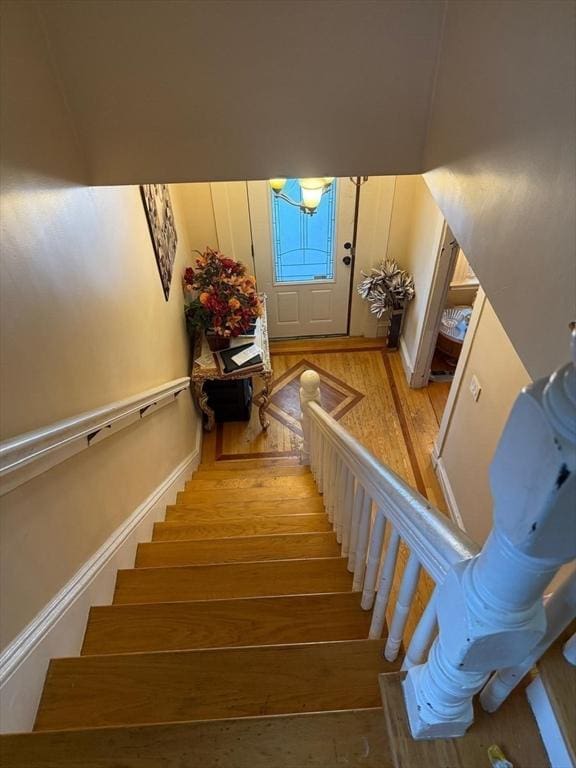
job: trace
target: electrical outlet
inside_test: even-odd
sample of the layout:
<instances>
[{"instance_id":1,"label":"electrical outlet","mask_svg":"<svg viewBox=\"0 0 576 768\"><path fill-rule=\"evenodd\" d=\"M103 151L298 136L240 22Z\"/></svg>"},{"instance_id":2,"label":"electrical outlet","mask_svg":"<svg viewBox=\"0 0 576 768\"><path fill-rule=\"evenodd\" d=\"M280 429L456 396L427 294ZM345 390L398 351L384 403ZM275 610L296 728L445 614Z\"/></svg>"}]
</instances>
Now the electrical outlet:
<instances>
[{"instance_id":1,"label":"electrical outlet","mask_svg":"<svg viewBox=\"0 0 576 768\"><path fill-rule=\"evenodd\" d=\"M478 401L481 393L481 385L476 375L472 375L469 386L469 389L474 401Z\"/></svg>"}]
</instances>

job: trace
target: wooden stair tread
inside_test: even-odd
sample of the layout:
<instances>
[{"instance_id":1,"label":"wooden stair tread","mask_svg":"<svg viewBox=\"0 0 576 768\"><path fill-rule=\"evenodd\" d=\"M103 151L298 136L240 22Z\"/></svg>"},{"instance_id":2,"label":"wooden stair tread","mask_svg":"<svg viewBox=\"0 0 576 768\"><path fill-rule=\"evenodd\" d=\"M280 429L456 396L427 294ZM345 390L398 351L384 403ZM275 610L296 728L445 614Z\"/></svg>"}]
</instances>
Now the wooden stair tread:
<instances>
[{"instance_id":1,"label":"wooden stair tread","mask_svg":"<svg viewBox=\"0 0 576 768\"><path fill-rule=\"evenodd\" d=\"M199 474L195 475L191 480L186 482L184 492L200 491L225 490L242 493L248 489L260 489L267 492L273 489L285 491L287 496L294 492L308 491L313 495L317 495L318 491L311 473L301 476L279 476L269 471L265 473L258 473L253 477L247 476L242 472L237 472L231 477L205 477Z\"/></svg>"},{"instance_id":2,"label":"wooden stair tread","mask_svg":"<svg viewBox=\"0 0 576 768\"><path fill-rule=\"evenodd\" d=\"M0 754L3 765L19 768L101 768L114 765L124 768L185 768L216 768L324 768L338 765L361 766L365 768L393 768L385 732L384 715L380 707L368 709L230 720L185 722L181 723L65 731L50 731L0 736Z\"/></svg>"},{"instance_id":3,"label":"wooden stair tread","mask_svg":"<svg viewBox=\"0 0 576 768\"><path fill-rule=\"evenodd\" d=\"M107 606L93 607L90 612L81 655L178 650L200 648L233 647L361 639L368 638L371 612L361 610L359 593L348 592L298 596L267 597L191 602Z\"/></svg>"},{"instance_id":4,"label":"wooden stair tread","mask_svg":"<svg viewBox=\"0 0 576 768\"><path fill-rule=\"evenodd\" d=\"M186 490L177 493L177 504L200 503L204 505L208 502L216 504L221 503L231 506L237 502L251 502L277 499L281 500L302 499L312 498L317 499L321 498L315 486L301 487L242 488L232 492L228 489Z\"/></svg>"},{"instance_id":5,"label":"wooden stair tread","mask_svg":"<svg viewBox=\"0 0 576 768\"><path fill-rule=\"evenodd\" d=\"M362 640L318 644L201 650L56 659L50 663L34 729L41 730L139 724L233 717L244 717L374 707L379 705L378 674L394 667L382 658L383 641Z\"/></svg>"},{"instance_id":6,"label":"wooden stair tread","mask_svg":"<svg viewBox=\"0 0 576 768\"><path fill-rule=\"evenodd\" d=\"M247 469L252 469L265 470L271 468L276 469L288 467L302 467L298 457L295 456L291 457L287 457L252 459L240 459L224 460L209 462L202 462L200 468L210 471L241 471Z\"/></svg>"},{"instance_id":7,"label":"wooden stair tread","mask_svg":"<svg viewBox=\"0 0 576 768\"><path fill-rule=\"evenodd\" d=\"M314 533L271 535L249 537L217 539L197 541L156 542L138 544L135 567L154 567L244 562L270 560L315 558L340 556L340 547L333 532Z\"/></svg>"},{"instance_id":8,"label":"wooden stair tread","mask_svg":"<svg viewBox=\"0 0 576 768\"><path fill-rule=\"evenodd\" d=\"M186 502L180 502L175 505L167 505L166 520L192 520L196 522L213 522L221 520L244 518L257 518L270 515L283 515L325 513L321 497L309 497L301 499L272 499L265 501L256 500L246 501L227 491L228 500L223 502L212 499L212 495L206 491L202 498L197 497L196 501L190 499Z\"/></svg>"},{"instance_id":9,"label":"wooden stair tread","mask_svg":"<svg viewBox=\"0 0 576 768\"><path fill-rule=\"evenodd\" d=\"M238 477L258 478L263 476L284 477L312 477L310 467L301 465L259 468L238 469L225 467L216 469L205 465L200 465L191 480L196 478L209 479L222 479Z\"/></svg>"},{"instance_id":10,"label":"wooden stair tread","mask_svg":"<svg viewBox=\"0 0 576 768\"><path fill-rule=\"evenodd\" d=\"M411 735L406 714L401 683L406 672L380 674L380 683L390 749L394 768L406 768L410 766L449 766L453 768L485 768L488 764L487 749L492 744L498 744L514 766L530 768L546 768L549 764L537 727L525 696L522 692L516 691L495 714L487 714L480 706L475 706L475 721L465 736L459 739L414 740Z\"/></svg>"},{"instance_id":11,"label":"wooden stair tread","mask_svg":"<svg viewBox=\"0 0 576 768\"><path fill-rule=\"evenodd\" d=\"M561 652L564 644L574 632L575 627L573 621L570 626L552 645L537 663L538 670L563 737L567 750L576 766L576 667L569 663Z\"/></svg>"},{"instance_id":12,"label":"wooden stair tread","mask_svg":"<svg viewBox=\"0 0 576 768\"><path fill-rule=\"evenodd\" d=\"M292 533L317 532L326 532L331 531L332 527L325 513L311 513L313 514L271 515L255 519L247 518L243 519L233 518L222 521L200 523L183 521L174 521L155 523L152 537L153 541L196 540L219 538Z\"/></svg>"},{"instance_id":13,"label":"wooden stair tread","mask_svg":"<svg viewBox=\"0 0 576 768\"><path fill-rule=\"evenodd\" d=\"M352 586L352 575L348 572L346 558L315 559L186 566L167 568L143 568L118 571L113 602L117 604L204 600L232 598L350 591Z\"/></svg>"}]
</instances>

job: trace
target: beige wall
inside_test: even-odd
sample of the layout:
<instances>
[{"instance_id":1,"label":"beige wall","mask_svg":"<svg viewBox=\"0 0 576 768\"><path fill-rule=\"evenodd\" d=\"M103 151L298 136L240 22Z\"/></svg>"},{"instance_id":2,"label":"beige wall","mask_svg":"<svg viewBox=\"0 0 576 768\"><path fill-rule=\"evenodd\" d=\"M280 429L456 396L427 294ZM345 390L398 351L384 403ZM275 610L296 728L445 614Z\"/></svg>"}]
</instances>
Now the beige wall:
<instances>
[{"instance_id":1,"label":"beige wall","mask_svg":"<svg viewBox=\"0 0 576 768\"><path fill-rule=\"evenodd\" d=\"M138 188L87 188L70 181L81 176L83 159L69 130L63 103L49 71L42 36L33 26L34 6L21 4L2 43L2 82L3 90L0 215L1 219L0 342L1 434L4 439L144 390L188 373L189 358L179 277L193 247L201 248L214 237L209 217L197 219L193 230L186 227L186 202L173 190L176 225L180 236L170 299L165 303ZM85 561L196 446L197 415L187 392L174 403L11 492L0 499L0 642L4 647L75 573ZM39 173L37 159L45 165Z\"/></svg>"},{"instance_id":2,"label":"beige wall","mask_svg":"<svg viewBox=\"0 0 576 768\"><path fill-rule=\"evenodd\" d=\"M54 0L38 4L54 57L79 133L87 150L91 182L100 183L133 183L145 181L188 181L262 179L278 176L346 176L359 173L389 174L420 172L443 10L441 0L424 0L373 2L369 0L328 0L296 3L292 0L262 0L151 2L105 2L101 0Z\"/></svg>"},{"instance_id":3,"label":"beige wall","mask_svg":"<svg viewBox=\"0 0 576 768\"><path fill-rule=\"evenodd\" d=\"M207 245L215 249L219 246L214 214L211 187L209 183L192 183L190 184L175 184L170 187L172 195L177 197L182 211L182 222L192 248L203 251ZM194 258L195 254L190 257Z\"/></svg>"},{"instance_id":4,"label":"beige wall","mask_svg":"<svg viewBox=\"0 0 576 768\"><path fill-rule=\"evenodd\" d=\"M426 158L426 181L528 371L535 377L546 375L570 358L568 324L576 315L576 176L575 169L576 103L576 39L574 33L574 3L552 0L525 2L464 1L448 3Z\"/></svg>"},{"instance_id":5,"label":"beige wall","mask_svg":"<svg viewBox=\"0 0 576 768\"><path fill-rule=\"evenodd\" d=\"M488 470L498 441L514 401L522 388L531 380L489 302L480 291L471 322L471 334L478 320L461 377L455 385L457 390L446 433L438 447L465 529L476 542L483 543L492 525L492 500L489 485ZM470 380L475 374L483 388L478 401L474 401L469 390Z\"/></svg>"},{"instance_id":6,"label":"beige wall","mask_svg":"<svg viewBox=\"0 0 576 768\"><path fill-rule=\"evenodd\" d=\"M444 219L440 211L421 176L409 177L412 190L408 222L408 228L404 252L399 261L402 266L413 275L415 284L415 298L408 305L403 333L404 350L409 368L413 370L424 322L444 224ZM405 217L403 211L400 216Z\"/></svg>"}]
</instances>

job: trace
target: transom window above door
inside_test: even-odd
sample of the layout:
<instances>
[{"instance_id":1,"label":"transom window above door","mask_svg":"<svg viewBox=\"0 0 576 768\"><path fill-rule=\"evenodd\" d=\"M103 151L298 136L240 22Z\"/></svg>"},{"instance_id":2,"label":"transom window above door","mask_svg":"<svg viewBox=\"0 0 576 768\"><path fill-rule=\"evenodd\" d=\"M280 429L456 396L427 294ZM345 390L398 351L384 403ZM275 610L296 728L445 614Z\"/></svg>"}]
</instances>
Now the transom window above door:
<instances>
[{"instance_id":1,"label":"transom window above door","mask_svg":"<svg viewBox=\"0 0 576 768\"><path fill-rule=\"evenodd\" d=\"M273 250L274 280L275 284L291 283L302 283L322 280L334 281L334 240L336 209L337 180L335 179L324 194L314 215L305 215L297 208L270 192L270 197ZM300 189L297 179L288 179L284 190L289 197L298 198Z\"/></svg>"}]
</instances>

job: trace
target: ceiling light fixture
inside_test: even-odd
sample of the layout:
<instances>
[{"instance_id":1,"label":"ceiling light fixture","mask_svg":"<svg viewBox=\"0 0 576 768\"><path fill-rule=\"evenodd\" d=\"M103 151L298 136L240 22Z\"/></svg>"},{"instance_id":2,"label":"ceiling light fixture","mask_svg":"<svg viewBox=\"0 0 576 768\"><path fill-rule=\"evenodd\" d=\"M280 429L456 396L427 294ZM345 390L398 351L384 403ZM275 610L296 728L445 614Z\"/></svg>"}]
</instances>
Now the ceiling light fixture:
<instances>
[{"instance_id":1,"label":"ceiling light fixture","mask_svg":"<svg viewBox=\"0 0 576 768\"><path fill-rule=\"evenodd\" d=\"M300 186L301 198L299 202L294 200L282 191L283 190L288 178L273 178L269 180L269 184L276 198L282 199L291 205L299 208L305 214L312 215L316 212L323 196L326 191L328 191L334 180L334 177L318 177L314 178L299 178L298 182ZM350 181L358 188L368 180L367 176L359 177L350 177Z\"/></svg>"},{"instance_id":2,"label":"ceiling light fixture","mask_svg":"<svg viewBox=\"0 0 576 768\"><path fill-rule=\"evenodd\" d=\"M318 177L316 178L299 178L298 182L300 186L301 196L301 200L297 202L282 192L287 180L286 178L275 178L268 180L273 191L275 196L298 208L304 213L311 215L315 213L321 201L323 195L330 187L335 177Z\"/></svg>"}]
</instances>

